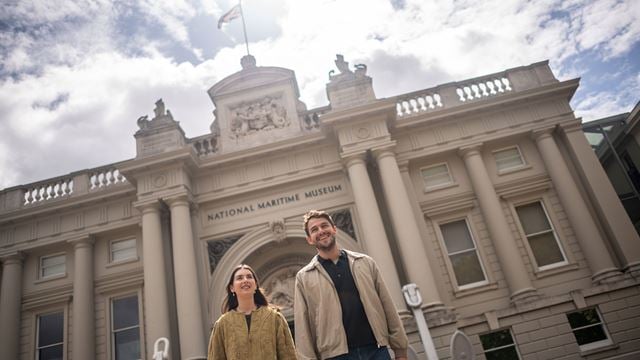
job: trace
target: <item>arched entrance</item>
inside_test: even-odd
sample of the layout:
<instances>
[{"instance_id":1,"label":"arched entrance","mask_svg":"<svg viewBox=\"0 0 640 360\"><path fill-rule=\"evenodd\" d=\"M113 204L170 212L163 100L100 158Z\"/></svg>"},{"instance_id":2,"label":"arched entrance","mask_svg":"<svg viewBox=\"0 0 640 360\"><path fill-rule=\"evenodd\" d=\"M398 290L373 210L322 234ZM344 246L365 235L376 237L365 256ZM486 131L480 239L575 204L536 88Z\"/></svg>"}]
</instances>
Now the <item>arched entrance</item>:
<instances>
[{"instance_id":1,"label":"arched entrance","mask_svg":"<svg viewBox=\"0 0 640 360\"><path fill-rule=\"evenodd\" d=\"M246 263L254 268L260 281L261 286L269 296L271 302L279 306L288 321L293 321L293 306L295 275L300 268L307 264L316 253L315 248L309 245L305 239L305 234L302 228L302 221L289 221L277 223L267 224L244 235L234 243L224 255L213 273L209 287L208 298L209 318L211 325L220 316L222 303L226 292L225 287L233 268L239 264ZM342 231L338 231L337 240L341 247L357 251L362 251L360 246L353 238Z\"/></svg>"}]
</instances>

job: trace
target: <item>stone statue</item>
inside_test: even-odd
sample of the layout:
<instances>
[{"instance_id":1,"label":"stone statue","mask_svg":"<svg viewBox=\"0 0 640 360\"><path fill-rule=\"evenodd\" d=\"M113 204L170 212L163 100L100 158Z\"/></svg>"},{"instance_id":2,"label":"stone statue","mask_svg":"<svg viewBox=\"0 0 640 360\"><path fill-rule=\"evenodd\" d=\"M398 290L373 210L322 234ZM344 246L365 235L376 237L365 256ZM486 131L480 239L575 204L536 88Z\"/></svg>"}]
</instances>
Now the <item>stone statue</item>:
<instances>
[{"instance_id":1,"label":"stone statue","mask_svg":"<svg viewBox=\"0 0 640 360\"><path fill-rule=\"evenodd\" d=\"M366 75L367 67L365 64L357 64L353 67L355 67L355 73L356 77L362 77Z\"/></svg>"},{"instance_id":2,"label":"stone statue","mask_svg":"<svg viewBox=\"0 0 640 360\"><path fill-rule=\"evenodd\" d=\"M332 82L347 80L366 77L367 66L363 64L355 64L355 73L349 69L349 63L345 61L343 55L337 53L335 63L340 73L336 75L334 70L329 71L329 77Z\"/></svg>"},{"instance_id":3,"label":"stone statue","mask_svg":"<svg viewBox=\"0 0 640 360\"><path fill-rule=\"evenodd\" d=\"M154 119L159 118L165 116L165 105L162 99L158 99L155 104L156 106L154 110L155 115Z\"/></svg>"},{"instance_id":4,"label":"stone statue","mask_svg":"<svg viewBox=\"0 0 640 360\"><path fill-rule=\"evenodd\" d=\"M349 69L349 63L345 61L343 55L337 53L335 62L336 66L340 72L341 74L345 74L353 72Z\"/></svg>"},{"instance_id":5,"label":"stone statue","mask_svg":"<svg viewBox=\"0 0 640 360\"><path fill-rule=\"evenodd\" d=\"M140 117L137 119L137 124L139 127L139 129L144 130L148 128L149 126L149 122L148 117L149 116L145 115Z\"/></svg>"}]
</instances>

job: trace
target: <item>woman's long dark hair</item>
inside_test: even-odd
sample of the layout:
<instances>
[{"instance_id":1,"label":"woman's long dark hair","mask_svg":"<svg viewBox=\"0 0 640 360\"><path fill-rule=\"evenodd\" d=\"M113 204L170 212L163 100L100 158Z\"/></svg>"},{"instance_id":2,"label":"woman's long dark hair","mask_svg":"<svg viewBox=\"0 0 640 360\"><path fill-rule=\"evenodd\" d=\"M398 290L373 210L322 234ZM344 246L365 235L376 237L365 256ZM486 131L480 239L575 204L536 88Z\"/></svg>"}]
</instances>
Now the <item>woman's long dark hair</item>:
<instances>
[{"instance_id":1,"label":"woman's long dark hair","mask_svg":"<svg viewBox=\"0 0 640 360\"><path fill-rule=\"evenodd\" d=\"M233 270L230 277L226 287L227 296L223 302L222 307L222 311L223 313L227 312L231 310L235 310L238 306L238 300L236 295L231 292L230 287L233 283L236 272L242 269L247 269L251 272L254 279L256 283L256 290L254 294L254 301L257 307L269 305L268 301L259 285L259 281L254 270L248 265L244 264L240 264Z\"/></svg>"}]
</instances>

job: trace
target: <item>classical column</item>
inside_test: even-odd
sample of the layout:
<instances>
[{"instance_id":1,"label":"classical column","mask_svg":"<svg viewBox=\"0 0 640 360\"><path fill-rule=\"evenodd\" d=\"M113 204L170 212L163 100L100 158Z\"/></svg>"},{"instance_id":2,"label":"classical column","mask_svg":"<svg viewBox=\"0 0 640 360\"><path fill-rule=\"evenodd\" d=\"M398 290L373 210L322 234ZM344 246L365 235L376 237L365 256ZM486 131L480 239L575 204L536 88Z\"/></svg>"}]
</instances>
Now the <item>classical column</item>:
<instances>
[{"instance_id":1,"label":"classical column","mask_svg":"<svg viewBox=\"0 0 640 360\"><path fill-rule=\"evenodd\" d=\"M95 333L94 290L93 283L94 279L93 248L93 239L87 236L82 238L68 241L74 245L74 263L73 286L73 306L72 327L73 331L72 352L75 359L91 359L95 358Z\"/></svg>"},{"instance_id":2,"label":"classical column","mask_svg":"<svg viewBox=\"0 0 640 360\"><path fill-rule=\"evenodd\" d=\"M567 138L568 144L583 172L590 195L595 201L595 205L599 216L606 228L610 237L616 241L620 250L620 254L624 259L627 270L640 276L640 238L616 193L608 177L593 150L587 141L580 123L576 121L576 123L561 127Z\"/></svg>"},{"instance_id":3,"label":"classical column","mask_svg":"<svg viewBox=\"0 0 640 360\"><path fill-rule=\"evenodd\" d=\"M418 285L421 290L423 301L425 307L443 305L434 279L420 231L413 212L411 203L406 189L394 154L390 148L373 151L379 167L379 171L382 182L383 190L394 230L410 281Z\"/></svg>"},{"instance_id":4,"label":"classical column","mask_svg":"<svg viewBox=\"0 0 640 360\"><path fill-rule=\"evenodd\" d=\"M462 148L458 151L462 157L476 197L489 232L506 280L511 292L511 300L515 302L538 296L537 292L533 286L523 262L522 258L505 217L500 201L486 168L480 152L481 144Z\"/></svg>"},{"instance_id":5,"label":"classical column","mask_svg":"<svg viewBox=\"0 0 640 360\"><path fill-rule=\"evenodd\" d=\"M21 253L15 253L1 259L3 267L2 272L2 281L0 291L0 347L2 353L2 357L8 359L18 359L19 349L20 324L21 312L22 278L22 267L23 257Z\"/></svg>"},{"instance_id":6,"label":"classical column","mask_svg":"<svg viewBox=\"0 0 640 360\"><path fill-rule=\"evenodd\" d=\"M206 359L207 347L202 323L204 319L202 315L198 283L197 264L190 213L190 204L186 195L166 200L170 207L175 281L181 359Z\"/></svg>"},{"instance_id":7,"label":"classical column","mask_svg":"<svg viewBox=\"0 0 640 360\"><path fill-rule=\"evenodd\" d=\"M167 269L164 258L160 210L160 202L137 204L142 214L143 269L144 273L144 306L146 337L146 348L148 353L152 352L154 343L160 336L171 340L170 331L169 308L166 273Z\"/></svg>"},{"instance_id":8,"label":"classical column","mask_svg":"<svg viewBox=\"0 0 640 360\"><path fill-rule=\"evenodd\" d=\"M358 211L359 227L362 231L367 250L369 254L379 265L382 275L398 310L406 312L406 308L394 260L391 251L373 189L367 170L363 154L352 156L346 159L346 164L356 205Z\"/></svg>"},{"instance_id":9,"label":"classical column","mask_svg":"<svg viewBox=\"0 0 640 360\"><path fill-rule=\"evenodd\" d=\"M553 127L535 131L532 134L560 201L565 211L588 264L592 271L592 282L597 283L618 279L621 274L615 265L596 224L588 209L587 205L580 193L574 180L552 135Z\"/></svg>"}]
</instances>

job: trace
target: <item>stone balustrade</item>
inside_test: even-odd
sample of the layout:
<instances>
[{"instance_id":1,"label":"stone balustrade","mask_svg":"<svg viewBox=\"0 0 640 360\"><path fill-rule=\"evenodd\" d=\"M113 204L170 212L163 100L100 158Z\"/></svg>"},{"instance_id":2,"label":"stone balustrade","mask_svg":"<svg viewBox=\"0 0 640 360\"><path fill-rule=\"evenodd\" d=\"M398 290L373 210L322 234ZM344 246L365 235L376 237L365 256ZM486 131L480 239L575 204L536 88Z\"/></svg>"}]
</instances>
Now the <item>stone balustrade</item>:
<instances>
[{"instance_id":1,"label":"stone balustrade","mask_svg":"<svg viewBox=\"0 0 640 360\"><path fill-rule=\"evenodd\" d=\"M436 112L471 103L485 101L491 98L536 88L558 82L548 65L547 61L536 63L472 79L440 85L436 87L400 95L392 98L396 101L397 119L399 120L431 112ZM104 190L120 184L128 184L127 180L117 169L117 163L105 166L7 189L0 190L0 214L26 207L31 207ZM206 157L219 153L218 134L208 134L187 140L187 146L192 146L198 157ZM321 115L331 111L331 105L305 111L300 114L302 130L306 132L319 131Z\"/></svg>"},{"instance_id":2,"label":"stone balustrade","mask_svg":"<svg viewBox=\"0 0 640 360\"><path fill-rule=\"evenodd\" d=\"M442 110L507 94L526 90L558 82L548 65L548 61L544 61L526 66L510 69L505 71L467 80L440 85L436 87L400 95L395 97L398 119L406 118L420 114Z\"/></svg>"},{"instance_id":3,"label":"stone balustrade","mask_svg":"<svg viewBox=\"0 0 640 360\"><path fill-rule=\"evenodd\" d=\"M112 166L108 166L95 169L89 171L89 190L93 191L93 190L109 186L127 182L126 178L119 171L119 170Z\"/></svg>"},{"instance_id":4,"label":"stone balustrade","mask_svg":"<svg viewBox=\"0 0 640 360\"><path fill-rule=\"evenodd\" d=\"M442 101L440 95L436 93L425 92L424 90L399 96L397 100L396 107L398 117L403 117L412 115L412 114L430 111L443 107Z\"/></svg>"},{"instance_id":5,"label":"stone balustrade","mask_svg":"<svg viewBox=\"0 0 640 360\"><path fill-rule=\"evenodd\" d=\"M494 77L486 79L481 79L480 81L462 85L455 90L458 95L461 102L465 102L492 96L499 95L513 90L510 86L508 78L504 77Z\"/></svg>"},{"instance_id":6,"label":"stone balustrade","mask_svg":"<svg viewBox=\"0 0 640 360\"><path fill-rule=\"evenodd\" d=\"M207 134L189 140L189 142L194 149L198 157L204 157L216 153L218 150L218 134Z\"/></svg>"},{"instance_id":7,"label":"stone balustrade","mask_svg":"<svg viewBox=\"0 0 640 360\"><path fill-rule=\"evenodd\" d=\"M303 129L307 131L311 131L319 129L320 123L320 116L330 111L331 110L330 106L326 106L318 108L312 109L308 111L302 115L303 123Z\"/></svg>"},{"instance_id":8,"label":"stone balustrade","mask_svg":"<svg viewBox=\"0 0 640 360\"><path fill-rule=\"evenodd\" d=\"M32 207L64 200L73 197L101 191L114 186L128 183L127 179L118 171L115 164L109 165L48 179L33 183L0 190L0 214L28 207Z\"/></svg>"},{"instance_id":9,"label":"stone balustrade","mask_svg":"<svg viewBox=\"0 0 640 360\"><path fill-rule=\"evenodd\" d=\"M65 177L61 177L29 185L23 191L23 204L28 205L51 200L68 196L73 193L73 178L69 176Z\"/></svg>"}]
</instances>

